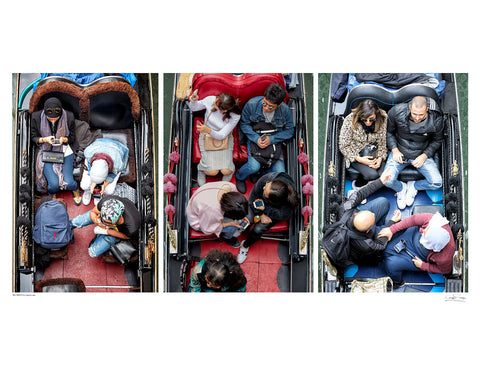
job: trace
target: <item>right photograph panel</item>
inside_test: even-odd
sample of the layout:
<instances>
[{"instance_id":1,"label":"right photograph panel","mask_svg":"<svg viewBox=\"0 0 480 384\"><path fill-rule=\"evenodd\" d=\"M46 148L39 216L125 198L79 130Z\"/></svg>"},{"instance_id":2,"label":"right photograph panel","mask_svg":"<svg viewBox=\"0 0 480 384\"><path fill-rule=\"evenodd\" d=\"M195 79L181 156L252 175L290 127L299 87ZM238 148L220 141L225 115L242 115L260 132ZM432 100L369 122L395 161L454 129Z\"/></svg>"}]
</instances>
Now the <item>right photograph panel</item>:
<instances>
[{"instance_id":1,"label":"right photograph panel","mask_svg":"<svg viewBox=\"0 0 480 384\"><path fill-rule=\"evenodd\" d=\"M319 292L468 292L467 248L464 235L468 225L467 217L468 185L467 175L468 99L468 74L440 73L335 73L318 75L319 127L318 157L322 159L319 171L323 185L319 190L322 211L320 216Z\"/></svg>"}]
</instances>

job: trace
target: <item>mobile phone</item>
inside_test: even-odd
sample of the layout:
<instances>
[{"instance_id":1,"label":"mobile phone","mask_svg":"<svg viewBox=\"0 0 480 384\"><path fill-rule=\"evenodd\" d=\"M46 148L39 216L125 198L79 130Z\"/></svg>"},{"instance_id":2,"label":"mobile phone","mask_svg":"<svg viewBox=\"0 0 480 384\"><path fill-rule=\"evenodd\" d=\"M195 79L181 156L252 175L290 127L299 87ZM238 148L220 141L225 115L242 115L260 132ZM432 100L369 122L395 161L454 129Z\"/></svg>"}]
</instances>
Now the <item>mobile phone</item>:
<instances>
[{"instance_id":1,"label":"mobile phone","mask_svg":"<svg viewBox=\"0 0 480 384\"><path fill-rule=\"evenodd\" d=\"M262 207L264 207L264 203L263 200L257 200L253 202L253 204L254 208L258 209Z\"/></svg>"},{"instance_id":2,"label":"mobile phone","mask_svg":"<svg viewBox=\"0 0 480 384\"><path fill-rule=\"evenodd\" d=\"M406 244L405 240L401 239L396 245L395 243L394 250L398 253L406 249Z\"/></svg>"},{"instance_id":3,"label":"mobile phone","mask_svg":"<svg viewBox=\"0 0 480 384\"><path fill-rule=\"evenodd\" d=\"M267 134L263 134L260 138L262 140L264 140L267 136Z\"/></svg>"},{"instance_id":4,"label":"mobile phone","mask_svg":"<svg viewBox=\"0 0 480 384\"><path fill-rule=\"evenodd\" d=\"M56 145L57 146L61 144L61 140L59 139L55 139L54 138L53 143L52 145Z\"/></svg>"},{"instance_id":5,"label":"mobile phone","mask_svg":"<svg viewBox=\"0 0 480 384\"><path fill-rule=\"evenodd\" d=\"M248 221L244 220L241 220L239 224L242 228L242 230L245 230L249 225Z\"/></svg>"}]
</instances>

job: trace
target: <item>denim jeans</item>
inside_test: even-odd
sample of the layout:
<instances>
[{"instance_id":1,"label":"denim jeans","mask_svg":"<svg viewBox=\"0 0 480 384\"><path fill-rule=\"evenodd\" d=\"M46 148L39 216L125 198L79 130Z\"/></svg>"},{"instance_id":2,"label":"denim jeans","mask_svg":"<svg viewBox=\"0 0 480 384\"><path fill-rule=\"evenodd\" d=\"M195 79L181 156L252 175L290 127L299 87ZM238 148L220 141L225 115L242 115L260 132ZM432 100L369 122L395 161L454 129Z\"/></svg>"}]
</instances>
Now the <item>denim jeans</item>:
<instances>
[{"instance_id":1,"label":"denim jeans","mask_svg":"<svg viewBox=\"0 0 480 384\"><path fill-rule=\"evenodd\" d=\"M388 199L384 197L379 197L372 200L361 206L357 207L360 211L369 211L375 214L375 225L378 227L385 225L386 217L390 209L390 203Z\"/></svg>"},{"instance_id":2,"label":"denim jeans","mask_svg":"<svg viewBox=\"0 0 480 384\"><path fill-rule=\"evenodd\" d=\"M442 185L442 177L433 158L427 158L423 166L416 169L426 178L424 179L415 181L414 185L416 190L434 190L440 188ZM399 163L394 160L390 152L385 168L386 169L390 168L390 174L393 176L385 184L385 186L390 188L397 192L402 191L402 186L401 182L397 180L399 173L414 160L410 160L406 163Z\"/></svg>"},{"instance_id":3,"label":"denim jeans","mask_svg":"<svg viewBox=\"0 0 480 384\"><path fill-rule=\"evenodd\" d=\"M261 164L251 156L249 154L247 163L245 164L237 171L236 176L239 180L244 180L250 175L259 172L261 168ZM262 175L270 172L285 172L285 164L282 155L281 158L274 163L269 169L262 170ZM247 143L248 153L250 150L250 142Z\"/></svg>"},{"instance_id":4,"label":"denim jeans","mask_svg":"<svg viewBox=\"0 0 480 384\"><path fill-rule=\"evenodd\" d=\"M418 257L425 263L429 253L430 252L419 243L420 234L419 227L411 227L406 230L396 233L388 244L384 252L383 266L388 275L395 281L398 282L402 281L403 271L420 271L420 269L415 266L410 255L404 251L397 253L394 248L397 243L403 238L406 242L408 251Z\"/></svg>"},{"instance_id":5,"label":"denim jeans","mask_svg":"<svg viewBox=\"0 0 480 384\"><path fill-rule=\"evenodd\" d=\"M112 245L116 243L119 239L115 237L107 235L96 235L95 239L90 245L88 249L89 254L93 259L108 251ZM93 224L90 215L90 210L85 213L77 216L70 220L74 228L82 228L89 225Z\"/></svg>"},{"instance_id":6,"label":"denim jeans","mask_svg":"<svg viewBox=\"0 0 480 384\"><path fill-rule=\"evenodd\" d=\"M62 166L62 172L64 179L64 181L68 184L65 186L65 190L72 191L76 190L78 187L77 183L73 177L73 169L74 155L72 154L65 157L64 162ZM54 173L53 168L54 163L44 163L44 175L47 180L47 188L48 192L52 194L58 192L60 189L59 183L58 176Z\"/></svg>"}]
</instances>

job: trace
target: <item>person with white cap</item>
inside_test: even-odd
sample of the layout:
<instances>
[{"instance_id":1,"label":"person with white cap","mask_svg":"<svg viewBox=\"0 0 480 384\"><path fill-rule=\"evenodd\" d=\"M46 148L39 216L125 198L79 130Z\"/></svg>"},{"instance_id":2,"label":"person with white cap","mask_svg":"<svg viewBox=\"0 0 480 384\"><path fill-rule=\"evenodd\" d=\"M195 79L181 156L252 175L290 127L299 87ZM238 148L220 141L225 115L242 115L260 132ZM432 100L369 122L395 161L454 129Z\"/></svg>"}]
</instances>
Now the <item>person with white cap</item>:
<instances>
[{"instance_id":1,"label":"person with white cap","mask_svg":"<svg viewBox=\"0 0 480 384\"><path fill-rule=\"evenodd\" d=\"M85 160L85 164L87 168L84 172L79 186L84 190L82 201L84 205L89 205L94 190L96 186L102 184L100 194L102 195L109 195L113 194L118 180L122 172L125 172L127 168L129 152L128 147L118 141L108 138L101 138L96 140L84 150Z\"/></svg>"},{"instance_id":2,"label":"person with white cap","mask_svg":"<svg viewBox=\"0 0 480 384\"><path fill-rule=\"evenodd\" d=\"M433 214L429 213L422 213L413 215L389 227L385 227L379 232L378 236L388 236L389 242L384 252L383 265L387 273L392 279L394 283L401 284L402 280L403 271L416 271L421 270L431 273L436 273L447 274L451 272L453 264L453 258L455 251L455 240L447 219L438 213ZM398 247L399 242L403 243L404 247Z\"/></svg>"}]
</instances>

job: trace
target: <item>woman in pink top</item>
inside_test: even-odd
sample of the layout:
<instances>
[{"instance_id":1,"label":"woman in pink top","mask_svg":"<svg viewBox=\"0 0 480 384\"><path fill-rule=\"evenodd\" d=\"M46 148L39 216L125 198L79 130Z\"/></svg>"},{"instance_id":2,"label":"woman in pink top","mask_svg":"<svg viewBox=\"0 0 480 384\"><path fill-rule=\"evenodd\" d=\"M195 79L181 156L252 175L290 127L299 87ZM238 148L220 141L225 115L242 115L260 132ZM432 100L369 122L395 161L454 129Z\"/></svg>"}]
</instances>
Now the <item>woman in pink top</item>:
<instances>
[{"instance_id":1,"label":"woman in pink top","mask_svg":"<svg viewBox=\"0 0 480 384\"><path fill-rule=\"evenodd\" d=\"M237 192L236 186L233 183L222 181L205 184L196 190L190 199L187 208L187 217L190 225L194 230L203 232L208 235L214 234L218 237L220 237L230 245L237 248L240 244L236 237L244 228L239 224L244 221L249 222L246 217L248 212L248 201L241 193Z\"/></svg>"}]
</instances>

